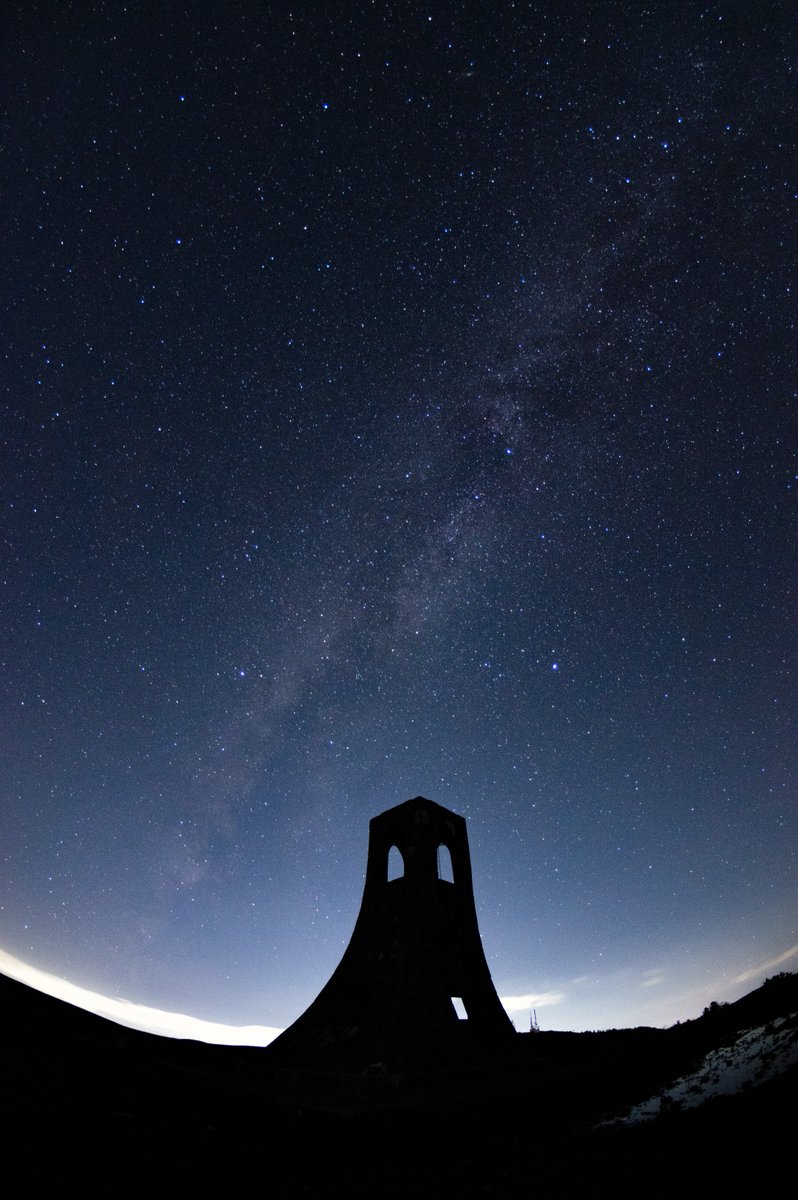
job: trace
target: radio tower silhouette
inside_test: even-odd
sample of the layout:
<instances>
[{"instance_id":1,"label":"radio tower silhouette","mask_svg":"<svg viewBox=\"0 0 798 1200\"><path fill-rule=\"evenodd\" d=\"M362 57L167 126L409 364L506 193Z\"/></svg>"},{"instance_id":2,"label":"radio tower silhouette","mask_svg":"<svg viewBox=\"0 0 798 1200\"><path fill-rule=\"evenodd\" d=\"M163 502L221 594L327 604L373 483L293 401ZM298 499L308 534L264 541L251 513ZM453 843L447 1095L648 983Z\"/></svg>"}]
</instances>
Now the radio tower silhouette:
<instances>
[{"instance_id":1,"label":"radio tower silhouette","mask_svg":"<svg viewBox=\"0 0 798 1200\"><path fill-rule=\"evenodd\" d=\"M357 1071L377 1063L387 1067L415 1069L490 1060L515 1032L493 986L478 930L465 819L429 800L418 796L371 819L365 884L359 915L348 947L330 980L304 1014L266 1050L273 1063L319 1070ZM395 846L403 868L398 877L389 879L389 854ZM442 878L438 865L449 853L452 879ZM454 1001L460 1001L467 1017L460 1019Z\"/></svg>"}]
</instances>

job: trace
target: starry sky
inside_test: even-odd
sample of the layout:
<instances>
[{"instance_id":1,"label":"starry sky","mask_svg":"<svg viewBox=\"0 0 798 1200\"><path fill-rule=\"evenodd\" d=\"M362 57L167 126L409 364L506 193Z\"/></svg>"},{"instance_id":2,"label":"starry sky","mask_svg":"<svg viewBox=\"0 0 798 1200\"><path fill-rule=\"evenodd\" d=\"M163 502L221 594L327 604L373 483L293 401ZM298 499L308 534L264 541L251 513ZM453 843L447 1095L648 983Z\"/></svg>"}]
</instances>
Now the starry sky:
<instances>
[{"instance_id":1,"label":"starry sky","mask_svg":"<svg viewBox=\"0 0 798 1200\"><path fill-rule=\"evenodd\" d=\"M0 305L3 473L0 939L4 960L127 1004L232 1025L286 1026L309 1004L341 958L360 904L370 817L419 793L467 817L481 934L494 981L521 1029L535 1006L542 1029L672 1023L798 964L795 684L795 18L782 3L285 3L25 2L6 8L0 33L4 171Z\"/></svg>"}]
</instances>

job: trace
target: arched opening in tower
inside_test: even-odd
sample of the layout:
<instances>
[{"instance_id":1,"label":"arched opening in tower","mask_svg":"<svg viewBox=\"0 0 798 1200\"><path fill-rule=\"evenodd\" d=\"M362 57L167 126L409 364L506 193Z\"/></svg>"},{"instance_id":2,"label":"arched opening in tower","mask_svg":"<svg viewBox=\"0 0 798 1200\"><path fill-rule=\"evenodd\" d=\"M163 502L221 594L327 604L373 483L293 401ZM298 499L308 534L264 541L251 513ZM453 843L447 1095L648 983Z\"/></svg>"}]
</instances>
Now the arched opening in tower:
<instances>
[{"instance_id":1,"label":"arched opening in tower","mask_svg":"<svg viewBox=\"0 0 798 1200\"><path fill-rule=\"evenodd\" d=\"M404 860L397 846L393 845L389 849L387 869L387 879L389 882L393 880L402 878L405 873Z\"/></svg>"},{"instance_id":2,"label":"arched opening in tower","mask_svg":"<svg viewBox=\"0 0 798 1200\"><path fill-rule=\"evenodd\" d=\"M452 860L450 851L446 845L440 844L437 848L437 862L438 878L445 881L453 883L454 879Z\"/></svg>"}]
</instances>

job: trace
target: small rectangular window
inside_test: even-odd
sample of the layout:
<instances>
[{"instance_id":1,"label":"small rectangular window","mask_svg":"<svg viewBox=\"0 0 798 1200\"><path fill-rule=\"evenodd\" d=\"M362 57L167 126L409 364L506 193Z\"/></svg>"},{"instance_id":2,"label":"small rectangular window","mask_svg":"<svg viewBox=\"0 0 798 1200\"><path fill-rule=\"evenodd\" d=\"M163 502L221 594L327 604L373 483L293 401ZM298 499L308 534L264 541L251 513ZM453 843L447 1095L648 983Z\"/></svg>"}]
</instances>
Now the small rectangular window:
<instances>
[{"instance_id":1,"label":"small rectangular window","mask_svg":"<svg viewBox=\"0 0 798 1200\"><path fill-rule=\"evenodd\" d=\"M466 1020L468 1016L465 1006L461 997L454 996L450 999L459 1020Z\"/></svg>"}]
</instances>

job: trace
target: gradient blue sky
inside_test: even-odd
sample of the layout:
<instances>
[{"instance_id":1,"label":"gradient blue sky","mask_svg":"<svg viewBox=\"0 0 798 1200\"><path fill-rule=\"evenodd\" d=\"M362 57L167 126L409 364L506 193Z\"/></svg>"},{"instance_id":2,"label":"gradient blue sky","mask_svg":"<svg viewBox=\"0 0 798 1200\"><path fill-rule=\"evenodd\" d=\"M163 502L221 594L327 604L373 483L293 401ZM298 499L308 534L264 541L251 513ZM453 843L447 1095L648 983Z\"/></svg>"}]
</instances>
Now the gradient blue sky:
<instances>
[{"instance_id":1,"label":"gradient blue sky","mask_svg":"<svg viewBox=\"0 0 798 1200\"><path fill-rule=\"evenodd\" d=\"M419 793L467 817L481 930L494 981L523 1029L534 1006L543 1029L671 1023L796 965L795 482L794 260L786 241L795 206L792 82L796 30L781 5L693 5L392 5L188 5L178 17L154 3L12 6L0 43L6 128L5 269L2 278L4 516L0 944L15 962L101 996L226 1025L283 1027L301 1013L337 965L358 913L370 816Z\"/></svg>"}]
</instances>

